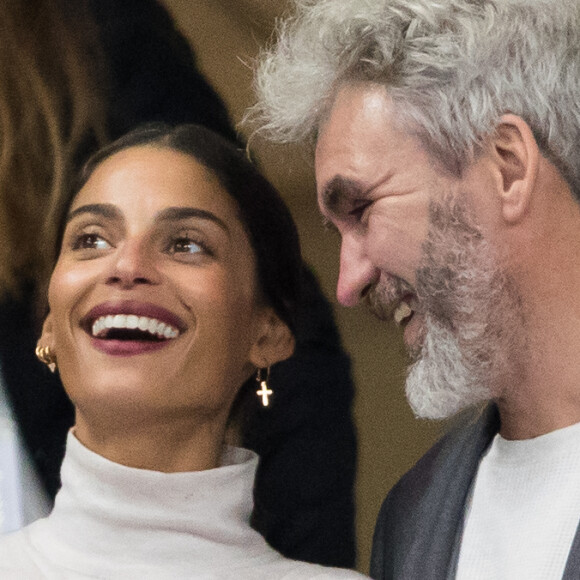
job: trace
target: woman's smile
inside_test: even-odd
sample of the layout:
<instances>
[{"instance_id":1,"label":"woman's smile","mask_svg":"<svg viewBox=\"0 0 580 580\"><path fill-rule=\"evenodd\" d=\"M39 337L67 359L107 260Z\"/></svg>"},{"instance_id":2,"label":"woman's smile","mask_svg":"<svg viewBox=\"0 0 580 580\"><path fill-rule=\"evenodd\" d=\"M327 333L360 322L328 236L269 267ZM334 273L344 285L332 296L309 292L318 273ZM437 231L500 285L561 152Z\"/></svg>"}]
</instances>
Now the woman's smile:
<instances>
[{"instance_id":1,"label":"woman's smile","mask_svg":"<svg viewBox=\"0 0 580 580\"><path fill-rule=\"evenodd\" d=\"M101 303L93 308L89 312L81 321L81 326L85 332L91 336L94 347L104 353L115 356L131 356L147 353L161 349L168 345L187 331L187 326L182 318L165 308L151 303L128 300Z\"/></svg>"}]
</instances>

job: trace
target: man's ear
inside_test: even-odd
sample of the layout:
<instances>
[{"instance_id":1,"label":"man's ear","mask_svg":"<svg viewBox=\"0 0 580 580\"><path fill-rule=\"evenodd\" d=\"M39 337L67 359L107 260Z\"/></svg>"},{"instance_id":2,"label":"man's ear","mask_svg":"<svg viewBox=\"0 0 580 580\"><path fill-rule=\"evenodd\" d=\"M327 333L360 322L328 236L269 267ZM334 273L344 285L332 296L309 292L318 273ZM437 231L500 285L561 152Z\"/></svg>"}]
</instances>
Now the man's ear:
<instances>
[{"instance_id":1,"label":"man's ear","mask_svg":"<svg viewBox=\"0 0 580 580\"><path fill-rule=\"evenodd\" d=\"M252 364L258 368L265 368L288 358L293 354L295 346L295 340L293 335L288 326L277 315L272 308L268 307L265 312L258 338L251 348L250 357Z\"/></svg>"},{"instance_id":2,"label":"man's ear","mask_svg":"<svg viewBox=\"0 0 580 580\"><path fill-rule=\"evenodd\" d=\"M516 223L526 214L535 188L541 154L534 136L529 126L521 117L511 114L507 114L502 116L492 139L493 157L497 165L503 219L510 223Z\"/></svg>"}]
</instances>

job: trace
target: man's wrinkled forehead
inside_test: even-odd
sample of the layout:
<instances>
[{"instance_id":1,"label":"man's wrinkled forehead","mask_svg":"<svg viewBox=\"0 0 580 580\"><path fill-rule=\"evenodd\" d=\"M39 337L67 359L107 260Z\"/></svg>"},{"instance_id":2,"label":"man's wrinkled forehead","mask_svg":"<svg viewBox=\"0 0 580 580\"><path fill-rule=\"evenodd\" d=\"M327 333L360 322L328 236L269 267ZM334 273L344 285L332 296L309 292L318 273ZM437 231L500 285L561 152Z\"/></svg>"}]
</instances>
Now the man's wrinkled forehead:
<instances>
[{"instance_id":1,"label":"man's wrinkled forehead","mask_svg":"<svg viewBox=\"0 0 580 580\"><path fill-rule=\"evenodd\" d=\"M315 164L317 183L319 187L319 192L326 187L334 175L328 175L322 170L333 166L332 161L345 155L351 157L356 155L361 145L367 144L367 136L374 132L378 124L389 123L392 108L390 99L384 87L371 83L358 83L341 87L336 93L328 112L320 123L315 151ZM320 164L324 160L324 169Z\"/></svg>"}]
</instances>

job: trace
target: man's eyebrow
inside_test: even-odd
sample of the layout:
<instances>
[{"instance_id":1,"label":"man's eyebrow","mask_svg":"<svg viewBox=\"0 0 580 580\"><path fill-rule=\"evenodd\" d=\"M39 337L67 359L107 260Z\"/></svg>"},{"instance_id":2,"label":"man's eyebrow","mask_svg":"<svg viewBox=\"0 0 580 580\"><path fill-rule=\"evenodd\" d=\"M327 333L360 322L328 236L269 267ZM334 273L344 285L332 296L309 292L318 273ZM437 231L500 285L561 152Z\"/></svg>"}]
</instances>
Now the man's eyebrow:
<instances>
[{"instance_id":1,"label":"man's eyebrow","mask_svg":"<svg viewBox=\"0 0 580 580\"><path fill-rule=\"evenodd\" d=\"M351 199L361 197L366 190L360 182L340 176L334 176L325 186L321 195L321 206L330 214L340 214L342 205L346 199Z\"/></svg>"},{"instance_id":2,"label":"man's eyebrow","mask_svg":"<svg viewBox=\"0 0 580 580\"><path fill-rule=\"evenodd\" d=\"M73 219L79 215L86 214L92 214L101 216L110 219L121 217L121 213L116 206L109 204L87 204L76 209L68 213L66 220L67 224Z\"/></svg>"},{"instance_id":3,"label":"man's eyebrow","mask_svg":"<svg viewBox=\"0 0 580 580\"><path fill-rule=\"evenodd\" d=\"M229 229L225 222L212 212L198 208L190 207L169 207L159 212L156 216L156 221L178 221L192 218L208 220L216 224L226 232L229 234Z\"/></svg>"}]
</instances>

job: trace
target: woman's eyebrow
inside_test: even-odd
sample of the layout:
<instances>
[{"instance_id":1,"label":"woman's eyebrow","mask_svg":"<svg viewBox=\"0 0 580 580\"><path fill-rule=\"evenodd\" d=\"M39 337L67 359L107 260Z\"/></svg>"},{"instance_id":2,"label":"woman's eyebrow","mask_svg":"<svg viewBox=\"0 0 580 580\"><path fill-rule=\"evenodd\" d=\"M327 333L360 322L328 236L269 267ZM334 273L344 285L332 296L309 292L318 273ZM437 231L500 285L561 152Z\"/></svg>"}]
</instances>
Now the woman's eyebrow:
<instances>
[{"instance_id":1,"label":"woman's eyebrow","mask_svg":"<svg viewBox=\"0 0 580 580\"><path fill-rule=\"evenodd\" d=\"M68 213L66 220L67 224L73 219L79 215L86 214L92 214L101 216L110 219L122 217L121 212L113 204L87 204L76 209Z\"/></svg>"},{"instance_id":2,"label":"woman's eyebrow","mask_svg":"<svg viewBox=\"0 0 580 580\"><path fill-rule=\"evenodd\" d=\"M193 218L209 220L216 224L229 234L229 229L224 221L210 211L191 207L169 207L159 212L155 217L156 221L178 221ZM66 220L67 224L73 219L79 215L88 214L98 215L108 219L123 218L122 213L114 204L102 204L88 204L75 209L69 213Z\"/></svg>"},{"instance_id":3,"label":"woman's eyebrow","mask_svg":"<svg viewBox=\"0 0 580 580\"><path fill-rule=\"evenodd\" d=\"M159 212L156 217L156 221L177 221L192 218L203 219L211 221L220 226L229 235L229 229L226 224L226 223L213 213L209 211L197 208L189 207L169 207Z\"/></svg>"}]
</instances>

